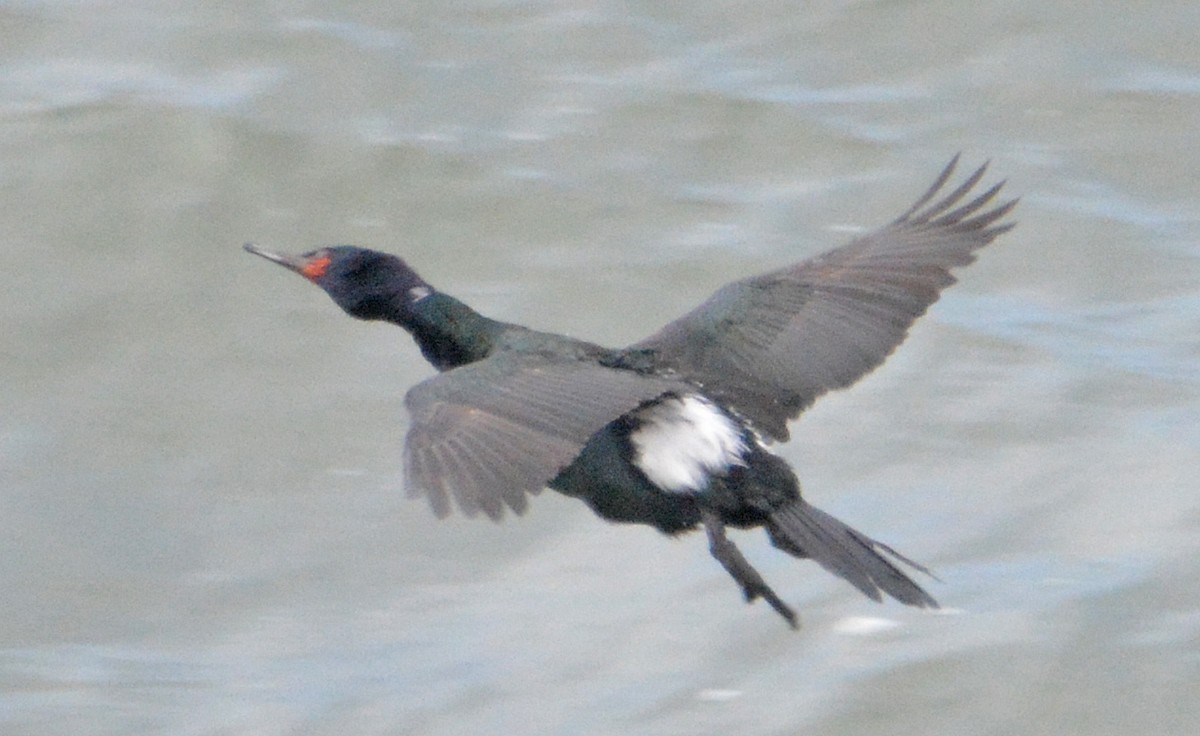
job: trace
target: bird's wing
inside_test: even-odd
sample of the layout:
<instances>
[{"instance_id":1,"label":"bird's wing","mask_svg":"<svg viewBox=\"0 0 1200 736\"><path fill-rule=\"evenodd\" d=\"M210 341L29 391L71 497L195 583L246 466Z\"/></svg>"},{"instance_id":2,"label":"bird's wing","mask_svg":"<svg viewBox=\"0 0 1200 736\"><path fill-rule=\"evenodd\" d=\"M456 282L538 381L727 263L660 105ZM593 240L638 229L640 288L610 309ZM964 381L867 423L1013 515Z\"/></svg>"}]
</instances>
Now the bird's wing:
<instances>
[{"instance_id":1,"label":"bird's wing","mask_svg":"<svg viewBox=\"0 0 1200 736\"><path fill-rule=\"evenodd\" d=\"M591 437L611 421L664 393L686 391L688 386L680 382L543 354L505 353L451 370L413 386L404 399L411 418L405 449L406 478L409 496L426 496L439 518L450 513L452 496L462 513L472 517L480 510L493 519L502 518L505 505L520 515L527 507L527 495L537 493L572 462Z\"/></svg>"},{"instance_id":2,"label":"bird's wing","mask_svg":"<svg viewBox=\"0 0 1200 736\"><path fill-rule=\"evenodd\" d=\"M765 434L780 441L788 437L787 423L828 390L847 387L879 365L905 339L908 329L938 297L941 290L955 281L949 269L973 262L974 252L1014 225L1000 222L1016 204L1016 200L994 203L1003 182L971 198L986 169L986 163L952 191L938 199L959 161L957 155L910 209L889 225L819 256L770 273L728 284L691 312L665 326L661 331L630 347L629 351L652 351L655 363L703 386L705 394L734 408Z\"/></svg>"}]
</instances>

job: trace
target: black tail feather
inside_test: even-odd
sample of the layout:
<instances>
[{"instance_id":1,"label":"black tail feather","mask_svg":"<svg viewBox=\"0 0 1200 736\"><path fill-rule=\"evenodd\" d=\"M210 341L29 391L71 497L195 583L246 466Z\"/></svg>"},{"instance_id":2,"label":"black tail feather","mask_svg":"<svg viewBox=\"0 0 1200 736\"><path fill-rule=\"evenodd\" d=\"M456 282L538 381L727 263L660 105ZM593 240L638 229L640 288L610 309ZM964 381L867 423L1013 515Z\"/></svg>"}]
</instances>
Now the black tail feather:
<instances>
[{"instance_id":1,"label":"black tail feather","mask_svg":"<svg viewBox=\"0 0 1200 736\"><path fill-rule=\"evenodd\" d=\"M881 601L883 592L904 604L925 608L938 608L937 602L897 566L895 560L934 578L928 570L887 546L866 536L802 500L798 500L771 513L766 526L773 545L797 557L811 558L827 570L849 582L873 600Z\"/></svg>"}]
</instances>

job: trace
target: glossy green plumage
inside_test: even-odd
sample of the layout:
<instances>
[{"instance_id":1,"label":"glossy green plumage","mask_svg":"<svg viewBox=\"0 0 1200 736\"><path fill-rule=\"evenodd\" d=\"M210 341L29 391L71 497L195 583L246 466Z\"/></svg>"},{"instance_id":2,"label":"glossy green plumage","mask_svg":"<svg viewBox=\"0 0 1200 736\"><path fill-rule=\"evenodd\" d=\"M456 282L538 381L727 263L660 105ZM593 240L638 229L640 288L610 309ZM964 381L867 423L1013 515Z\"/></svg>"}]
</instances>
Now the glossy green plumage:
<instances>
[{"instance_id":1,"label":"glossy green plumage","mask_svg":"<svg viewBox=\"0 0 1200 736\"><path fill-rule=\"evenodd\" d=\"M648 524L671 534L704 525L712 554L737 581L748 601L761 597L794 626L797 618L725 536L725 526L764 526L774 546L797 557L810 558L878 601L884 593L913 606L937 605L897 564L924 568L806 503L790 466L767 450L761 439L786 440L788 423L824 392L848 386L880 364L904 339L910 326L954 279L949 270L972 262L976 251L1013 226L1001 222L1016 202L992 204L1000 184L967 201L985 171L981 167L950 193L937 198L953 174L956 158L908 211L887 226L812 259L726 285L698 307L630 348L612 349L491 319L432 287L396 256L349 246L331 247L300 256L277 255L248 245L247 249L304 275L322 288L352 317L390 321L406 329L439 374L412 388L405 398L411 421L404 452L408 493L427 498L439 516L456 506L469 516L481 512L494 519L527 509L528 497L547 486L584 501L607 520Z\"/></svg>"}]
</instances>

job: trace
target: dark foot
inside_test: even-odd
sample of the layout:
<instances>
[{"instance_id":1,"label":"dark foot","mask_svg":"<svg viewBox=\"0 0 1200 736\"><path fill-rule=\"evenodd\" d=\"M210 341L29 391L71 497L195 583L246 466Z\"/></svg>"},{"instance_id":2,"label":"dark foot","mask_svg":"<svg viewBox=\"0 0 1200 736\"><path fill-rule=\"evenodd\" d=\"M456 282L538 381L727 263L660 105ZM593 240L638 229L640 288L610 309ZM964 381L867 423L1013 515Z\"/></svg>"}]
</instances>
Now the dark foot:
<instances>
[{"instance_id":1,"label":"dark foot","mask_svg":"<svg viewBox=\"0 0 1200 736\"><path fill-rule=\"evenodd\" d=\"M751 602L760 597L767 601L788 623L794 630L799 628L798 618L794 611L778 597L725 534L725 524L715 513L706 510L702 512L702 519L709 542L711 554L727 571L741 587L747 602Z\"/></svg>"}]
</instances>

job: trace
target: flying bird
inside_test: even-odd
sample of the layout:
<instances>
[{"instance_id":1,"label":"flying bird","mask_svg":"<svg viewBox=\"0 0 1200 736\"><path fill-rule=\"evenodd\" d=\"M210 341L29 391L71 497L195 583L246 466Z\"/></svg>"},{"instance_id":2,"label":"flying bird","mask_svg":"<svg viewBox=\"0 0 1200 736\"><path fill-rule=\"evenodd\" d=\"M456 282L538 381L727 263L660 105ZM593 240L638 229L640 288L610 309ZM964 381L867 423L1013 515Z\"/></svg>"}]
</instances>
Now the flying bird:
<instances>
[{"instance_id":1,"label":"flying bird","mask_svg":"<svg viewBox=\"0 0 1200 736\"><path fill-rule=\"evenodd\" d=\"M975 194L988 166L984 164L951 189L957 155L916 203L889 224L820 255L780 269L727 284L694 309L629 347L612 348L489 318L428 283L398 256L354 246L329 246L299 255L277 254L248 243L244 249L293 270L321 288L348 314L362 320L383 320L406 329L438 374L409 389L404 400L411 419L403 451L408 495L425 497L440 518L455 506L465 515L502 519L506 509L521 515L544 486L581 500L606 520L648 524L671 536L703 526L712 555L738 583L748 603L761 597L795 629L799 619L726 535L726 527L763 527L773 546L799 559L809 558L878 602L884 594L911 606L937 608L937 602L905 573L904 566L929 574L924 567L807 503L792 468L768 446L788 439L788 424L825 392L849 386L881 364L905 338L910 327L954 280L951 270L972 263L978 250L1014 226L1005 220L1017 201L996 201L1004 181Z\"/></svg>"}]
</instances>

